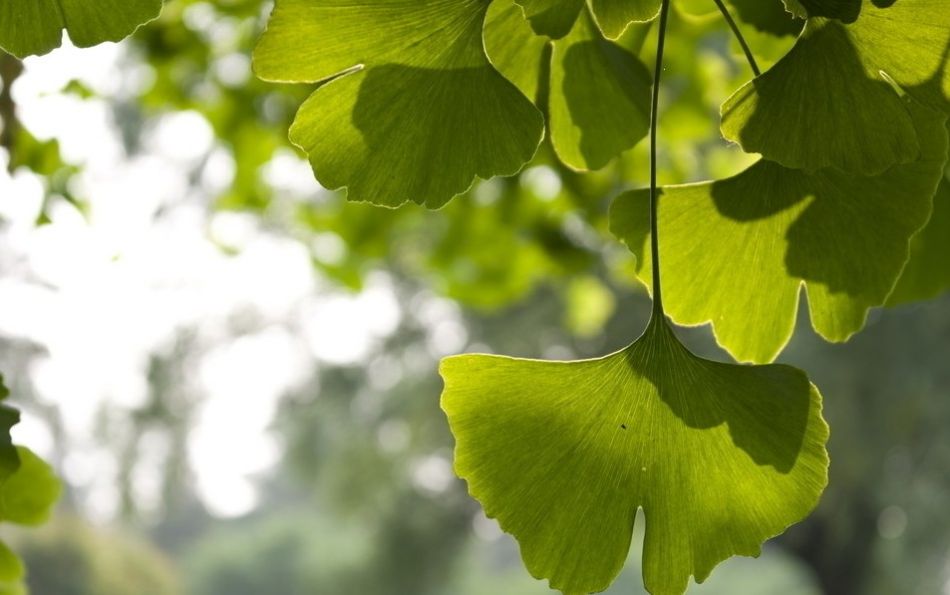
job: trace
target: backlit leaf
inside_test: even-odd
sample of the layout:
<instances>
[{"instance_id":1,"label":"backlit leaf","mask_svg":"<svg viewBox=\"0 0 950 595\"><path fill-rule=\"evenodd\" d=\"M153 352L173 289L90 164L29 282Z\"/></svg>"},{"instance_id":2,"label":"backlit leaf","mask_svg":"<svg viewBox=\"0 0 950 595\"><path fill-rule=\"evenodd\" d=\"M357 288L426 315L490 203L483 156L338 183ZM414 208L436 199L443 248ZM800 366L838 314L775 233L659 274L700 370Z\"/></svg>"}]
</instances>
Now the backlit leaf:
<instances>
[{"instance_id":1,"label":"backlit leaf","mask_svg":"<svg viewBox=\"0 0 950 595\"><path fill-rule=\"evenodd\" d=\"M932 108L950 112L950 71L946 67L947 48L950 43L950 11L943 0L904 0L894 3L864 1L858 19L852 24L821 18L810 18L796 46L770 70L738 90L723 106L722 132L727 138L739 142L747 152L759 153L788 167L815 170L831 166L868 175L879 173L893 165L917 160L921 149L910 115L895 85Z\"/></svg>"},{"instance_id":2,"label":"backlit leaf","mask_svg":"<svg viewBox=\"0 0 950 595\"><path fill-rule=\"evenodd\" d=\"M806 286L813 327L827 340L844 341L863 327L869 308L884 304L907 260L910 237L925 225L931 213L933 197L947 158L947 134L944 128L945 116L915 104L912 108L924 151L917 162L896 166L877 176L857 177L832 168L811 174L763 160L733 178L720 181L662 188L658 216L664 303L671 318L683 325L711 323L719 343L740 361L768 362L775 358L792 334L802 285ZM611 208L611 229L638 257L639 274L645 283L651 279L648 196L644 190L619 196Z\"/></svg>"},{"instance_id":3,"label":"backlit leaf","mask_svg":"<svg viewBox=\"0 0 950 595\"><path fill-rule=\"evenodd\" d=\"M267 29L254 54L257 75L273 81L322 83L300 109L289 136L308 153L318 180L328 188L348 187L348 199L396 207L410 200L435 209L471 186L476 176L483 178L516 173L533 155L543 134L542 116L518 90L492 67L483 51L482 28L488 3L481 0L434 0L427 2L340 0L278 0Z\"/></svg>"},{"instance_id":4,"label":"backlit leaf","mask_svg":"<svg viewBox=\"0 0 950 595\"><path fill-rule=\"evenodd\" d=\"M747 366L718 363L692 356L678 341L664 322L653 322L642 337L626 349L601 359L567 362L524 360L483 354L445 358L440 369L445 382L442 404L456 439L455 468L487 513L518 540L528 571L566 593L587 593L605 590L621 570L627 556L637 509L642 507L646 520L643 566L645 587L654 595L682 594L691 574L701 583L719 562L733 555L759 555L761 543L804 517L815 506L827 480L827 427L821 417L821 397L802 372L784 365Z\"/></svg>"},{"instance_id":5,"label":"backlit leaf","mask_svg":"<svg viewBox=\"0 0 950 595\"><path fill-rule=\"evenodd\" d=\"M139 26L152 20L158 16L162 7L162 0L3 0L0 4L0 48L18 57L37 54L44 54L60 46L63 28L67 31L73 44L79 47L90 47L106 41L118 41L133 33Z\"/></svg>"},{"instance_id":6,"label":"backlit leaf","mask_svg":"<svg viewBox=\"0 0 950 595\"><path fill-rule=\"evenodd\" d=\"M549 109L549 124L552 142L561 161L572 168L589 170L601 168L622 151L630 148L646 135L649 126L651 74L639 59L622 47L602 37L585 9L569 36L554 43L551 65L551 87Z\"/></svg>"},{"instance_id":7,"label":"backlit leaf","mask_svg":"<svg viewBox=\"0 0 950 595\"><path fill-rule=\"evenodd\" d=\"M942 181L934 198L932 215L926 226L914 236L911 243L910 257L893 292L888 299L888 305L893 306L911 302L930 299L950 289L950 181L945 177Z\"/></svg>"},{"instance_id":8,"label":"backlit leaf","mask_svg":"<svg viewBox=\"0 0 950 595\"><path fill-rule=\"evenodd\" d=\"M0 521L32 526L40 524L46 521L61 492L61 485L51 467L26 447L18 446L17 450L22 465L4 482L0 486Z\"/></svg>"}]
</instances>

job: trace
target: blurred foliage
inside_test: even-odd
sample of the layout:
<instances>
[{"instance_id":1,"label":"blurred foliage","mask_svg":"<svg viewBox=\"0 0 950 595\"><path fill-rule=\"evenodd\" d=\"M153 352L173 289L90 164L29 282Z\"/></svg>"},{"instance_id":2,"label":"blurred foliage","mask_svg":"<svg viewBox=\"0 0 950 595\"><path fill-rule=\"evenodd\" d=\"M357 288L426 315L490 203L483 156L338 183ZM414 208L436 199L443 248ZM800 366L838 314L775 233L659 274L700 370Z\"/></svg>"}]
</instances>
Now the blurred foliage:
<instances>
[{"instance_id":1,"label":"blurred foliage","mask_svg":"<svg viewBox=\"0 0 950 595\"><path fill-rule=\"evenodd\" d=\"M31 595L127 595L131 593L146 595L176 595L181 592L175 572L166 556L141 539L93 527L77 518L60 517L40 530L18 535L15 544L29 570L25 579Z\"/></svg>"}]
</instances>

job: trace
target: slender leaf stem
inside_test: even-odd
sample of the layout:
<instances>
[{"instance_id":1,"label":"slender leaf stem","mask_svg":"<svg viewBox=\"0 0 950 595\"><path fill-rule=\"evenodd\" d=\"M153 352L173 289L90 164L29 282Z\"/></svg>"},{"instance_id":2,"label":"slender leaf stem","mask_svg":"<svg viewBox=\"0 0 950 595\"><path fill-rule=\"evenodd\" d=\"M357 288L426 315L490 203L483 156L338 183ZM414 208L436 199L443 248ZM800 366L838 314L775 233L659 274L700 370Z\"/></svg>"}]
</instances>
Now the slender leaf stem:
<instances>
[{"instance_id":1,"label":"slender leaf stem","mask_svg":"<svg viewBox=\"0 0 950 595\"><path fill-rule=\"evenodd\" d=\"M670 0L663 0L660 15L656 61L653 84L652 95L650 127L650 217L651 231L653 312L656 319L662 320L664 316L662 301L659 252L657 200L658 196L657 179L657 145L658 111L660 85L664 59L665 42L670 5Z\"/></svg>"},{"instance_id":2,"label":"slender leaf stem","mask_svg":"<svg viewBox=\"0 0 950 595\"><path fill-rule=\"evenodd\" d=\"M740 29L724 4L722 0L714 0L719 9L740 45L755 76L759 76L761 73L754 56Z\"/></svg>"}]
</instances>

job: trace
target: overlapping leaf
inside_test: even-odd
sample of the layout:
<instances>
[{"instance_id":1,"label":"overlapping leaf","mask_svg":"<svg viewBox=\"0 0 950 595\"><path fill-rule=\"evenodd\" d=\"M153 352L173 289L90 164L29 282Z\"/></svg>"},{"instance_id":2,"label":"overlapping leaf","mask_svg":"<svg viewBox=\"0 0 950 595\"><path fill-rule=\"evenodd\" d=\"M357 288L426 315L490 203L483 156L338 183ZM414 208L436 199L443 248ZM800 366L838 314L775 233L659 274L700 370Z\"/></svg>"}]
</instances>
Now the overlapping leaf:
<instances>
[{"instance_id":1,"label":"overlapping leaf","mask_svg":"<svg viewBox=\"0 0 950 595\"><path fill-rule=\"evenodd\" d=\"M840 20L811 16L796 46L770 70L737 91L723 106L722 133L745 149L792 168L814 170L832 166L869 176L883 171L895 164L912 162L920 156L921 146L901 92L905 92L932 108L950 112L950 71L946 67L947 50L950 45L950 11L943 0L904 0L893 2L812 0L806 7L811 15L836 15Z\"/></svg>"},{"instance_id":2,"label":"overlapping leaf","mask_svg":"<svg viewBox=\"0 0 950 595\"><path fill-rule=\"evenodd\" d=\"M605 36L611 39L618 39L631 23L649 21L655 18L659 12L661 0L590 0L589 5L598 26ZM545 35L555 39L562 37L570 31L584 4L584 0L515 0L523 7L525 16L530 22L533 29L540 35Z\"/></svg>"},{"instance_id":3,"label":"overlapping leaf","mask_svg":"<svg viewBox=\"0 0 950 595\"><path fill-rule=\"evenodd\" d=\"M291 131L291 140L306 150L319 180L328 188L347 187L349 199L395 207L409 200L435 209L468 188L475 179L515 173L532 157L542 136L542 117L529 101L491 66L483 51L482 26L488 4L482 0L433 0L429 2L334 0L316 3L306 0L278 0L268 27L254 54L258 76L275 81L322 83L301 108Z\"/></svg>"},{"instance_id":4,"label":"overlapping leaf","mask_svg":"<svg viewBox=\"0 0 950 595\"><path fill-rule=\"evenodd\" d=\"M642 62L625 49L603 38L585 10L568 36L554 43L551 65L551 87L548 122L552 142L560 160L571 168L588 170L601 168L622 151L631 147L648 133L650 111L649 94L651 75Z\"/></svg>"},{"instance_id":5,"label":"overlapping leaf","mask_svg":"<svg viewBox=\"0 0 950 595\"><path fill-rule=\"evenodd\" d=\"M628 552L636 511L642 507L646 520L643 568L646 587L653 595L683 593L692 574L700 583L721 560L733 555L758 555L761 543L805 516L816 504L827 480L826 426L820 415L820 396L802 372L784 365L744 366L712 362L692 355L678 342L665 322L654 321L635 344L606 358L572 362L551 362L482 355L456 356L443 361L441 371L446 383L441 402L457 441L455 467L485 511L518 539L528 571L566 593L588 593L604 590L620 572Z\"/></svg>"},{"instance_id":6,"label":"overlapping leaf","mask_svg":"<svg viewBox=\"0 0 950 595\"><path fill-rule=\"evenodd\" d=\"M773 360L792 334L801 286L807 287L812 326L828 340L843 341L863 327L869 308L883 304L907 261L909 238L926 224L931 213L932 199L947 159L946 117L912 102L910 108L922 146L921 158L915 162L896 166L877 176L860 177L829 168L812 174L762 160L735 177L721 181L663 188L659 203L658 221L665 306L674 321L690 325L711 322L718 341L739 361L767 362ZM620 196L611 208L611 229L638 257L639 273L645 282L651 278L648 199L645 191L637 191Z\"/></svg>"},{"instance_id":7,"label":"overlapping leaf","mask_svg":"<svg viewBox=\"0 0 950 595\"><path fill-rule=\"evenodd\" d=\"M119 41L132 33L141 25L158 17L162 7L162 0L3 0L0 4L0 48L18 57L36 54L44 54L60 46L63 29L67 31L73 44L79 47L89 47L107 41Z\"/></svg>"},{"instance_id":8,"label":"overlapping leaf","mask_svg":"<svg viewBox=\"0 0 950 595\"><path fill-rule=\"evenodd\" d=\"M942 181L934 197L933 212L926 226L912 238L909 259L894 290L888 299L888 305L893 306L930 299L950 289L950 181L945 177Z\"/></svg>"}]
</instances>

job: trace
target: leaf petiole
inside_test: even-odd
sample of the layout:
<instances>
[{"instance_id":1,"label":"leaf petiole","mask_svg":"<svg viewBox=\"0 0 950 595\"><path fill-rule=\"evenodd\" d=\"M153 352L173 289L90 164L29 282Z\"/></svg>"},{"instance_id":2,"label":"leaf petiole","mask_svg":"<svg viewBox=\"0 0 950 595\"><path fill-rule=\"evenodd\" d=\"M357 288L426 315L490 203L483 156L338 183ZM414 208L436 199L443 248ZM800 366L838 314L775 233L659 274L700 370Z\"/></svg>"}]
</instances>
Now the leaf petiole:
<instances>
[{"instance_id":1,"label":"leaf petiole","mask_svg":"<svg viewBox=\"0 0 950 595\"><path fill-rule=\"evenodd\" d=\"M652 260L653 270L652 289L654 322L664 319L665 315L662 302L659 260L659 247L657 226L657 137L659 93L664 57L665 42L670 5L670 0L663 0L661 7L656 60L654 75L652 94L650 126L650 215Z\"/></svg>"},{"instance_id":2,"label":"leaf petiole","mask_svg":"<svg viewBox=\"0 0 950 595\"><path fill-rule=\"evenodd\" d=\"M740 45L755 76L759 76L761 73L754 56L740 29L724 4L722 0L714 0L719 9Z\"/></svg>"}]
</instances>

